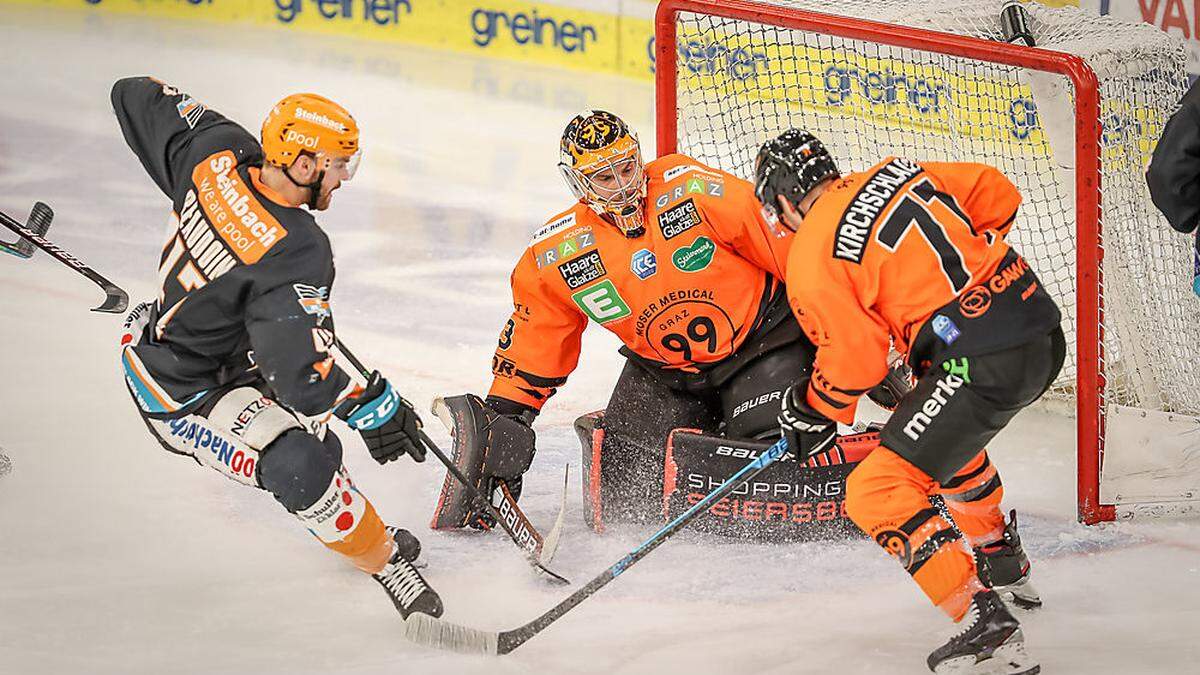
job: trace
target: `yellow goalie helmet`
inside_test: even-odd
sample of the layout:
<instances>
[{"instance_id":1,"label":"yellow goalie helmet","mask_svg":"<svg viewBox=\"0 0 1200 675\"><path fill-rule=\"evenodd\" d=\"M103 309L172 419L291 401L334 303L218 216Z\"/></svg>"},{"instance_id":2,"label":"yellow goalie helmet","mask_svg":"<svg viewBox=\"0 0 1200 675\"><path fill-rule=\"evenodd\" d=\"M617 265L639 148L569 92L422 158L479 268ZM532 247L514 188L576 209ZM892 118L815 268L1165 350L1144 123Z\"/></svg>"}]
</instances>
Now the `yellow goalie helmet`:
<instances>
[{"instance_id":1,"label":"yellow goalie helmet","mask_svg":"<svg viewBox=\"0 0 1200 675\"><path fill-rule=\"evenodd\" d=\"M629 237L639 237L644 231L644 211L646 192L646 177L637 137L620 118L610 112L590 110L574 117L567 126L562 137L559 168L575 196L605 220L619 228Z\"/></svg>"}]
</instances>

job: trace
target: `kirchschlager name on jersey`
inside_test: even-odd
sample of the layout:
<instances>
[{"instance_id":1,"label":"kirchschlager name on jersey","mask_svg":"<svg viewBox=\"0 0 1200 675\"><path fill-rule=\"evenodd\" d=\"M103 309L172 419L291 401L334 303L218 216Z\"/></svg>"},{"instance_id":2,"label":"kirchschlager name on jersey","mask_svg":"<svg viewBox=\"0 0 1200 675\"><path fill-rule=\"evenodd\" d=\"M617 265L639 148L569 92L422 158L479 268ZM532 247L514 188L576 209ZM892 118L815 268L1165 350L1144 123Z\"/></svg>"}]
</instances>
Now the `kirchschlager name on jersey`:
<instances>
[{"instance_id":1,"label":"kirchschlager name on jersey","mask_svg":"<svg viewBox=\"0 0 1200 675\"><path fill-rule=\"evenodd\" d=\"M833 257L861 264L867 245L876 222L884 209L905 184L923 171L922 166L903 158L894 158L878 170L860 189L843 213L839 222L834 243Z\"/></svg>"},{"instance_id":2,"label":"kirchschlager name on jersey","mask_svg":"<svg viewBox=\"0 0 1200 675\"><path fill-rule=\"evenodd\" d=\"M670 239L701 223L702 219L696 207L693 199L689 199L661 213L658 217L659 226L665 239Z\"/></svg>"},{"instance_id":3,"label":"kirchschlager name on jersey","mask_svg":"<svg viewBox=\"0 0 1200 675\"><path fill-rule=\"evenodd\" d=\"M588 253L567 261L559 265L558 269L564 280L571 290L577 289L606 275L606 270L598 250L593 250Z\"/></svg>"}]
</instances>

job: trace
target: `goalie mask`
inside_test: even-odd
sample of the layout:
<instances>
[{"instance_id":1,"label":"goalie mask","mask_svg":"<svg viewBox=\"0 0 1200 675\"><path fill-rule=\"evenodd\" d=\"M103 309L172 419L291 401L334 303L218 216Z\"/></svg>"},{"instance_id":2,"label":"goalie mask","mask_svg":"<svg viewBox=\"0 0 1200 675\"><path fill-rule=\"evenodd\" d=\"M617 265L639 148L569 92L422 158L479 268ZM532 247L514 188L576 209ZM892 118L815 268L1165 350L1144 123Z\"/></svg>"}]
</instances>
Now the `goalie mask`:
<instances>
[{"instance_id":1,"label":"goalie mask","mask_svg":"<svg viewBox=\"0 0 1200 675\"><path fill-rule=\"evenodd\" d=\"M779 209L778 196L783 195L799 212L799 204L811 190L826 180L840 177L840 173L830 153L816 137L804 130L790 129L761 145L755 163L755 194L764 207L777 214Z\"/></svg>"},{"instance_id":2,"label":"goalie mask","mask_svg":"<svg viewBox=\"0 0 1200 675\"><path fill-rule=\"evenodd\" d=\"M644 231L644 212L646 192L646 177L637 137L620 118L610 113L591 109L570 120L562 136L560 170L574 195L606 221L621 229L629 237L639 237Z\"/></svg>"}]
</instances>

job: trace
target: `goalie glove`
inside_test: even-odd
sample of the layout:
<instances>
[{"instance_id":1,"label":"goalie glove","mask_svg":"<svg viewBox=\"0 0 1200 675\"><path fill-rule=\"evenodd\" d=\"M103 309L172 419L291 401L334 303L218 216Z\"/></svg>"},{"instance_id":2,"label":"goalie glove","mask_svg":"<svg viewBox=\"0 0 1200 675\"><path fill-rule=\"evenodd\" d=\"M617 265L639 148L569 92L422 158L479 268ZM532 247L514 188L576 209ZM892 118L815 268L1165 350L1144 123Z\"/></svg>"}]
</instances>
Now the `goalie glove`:
<instances>
[{"instance_id":1,"label":"goalie glove","mask_svg":"<svg viewBox=\"0 0 1200 675\"><path fill-rule=\"evenodd\" d=\"M424 462L426 453L420 437L421 421L410 403L393 390L390 384L377 370L369 376L366 388L356 396L345 401L335 408L334 415L346 422L348 426L358 431L372 457L381 465L394 460L407 453L417 462Z\"/></svg>"},{"instance_id":2,"label":"goalie glove","mask_svg":"<svg viewBox=\"0 0 1200 675\"><path fill-rule=\"evenodd\" d=\"M834 422L809 406L805 401L810 377L804 376L784 392L781 409L778 419L782 435L786 439L789 451L797 461L802 463L814 456L832 448L836 439L837 426Z\"/></svg>"}]
</instances>

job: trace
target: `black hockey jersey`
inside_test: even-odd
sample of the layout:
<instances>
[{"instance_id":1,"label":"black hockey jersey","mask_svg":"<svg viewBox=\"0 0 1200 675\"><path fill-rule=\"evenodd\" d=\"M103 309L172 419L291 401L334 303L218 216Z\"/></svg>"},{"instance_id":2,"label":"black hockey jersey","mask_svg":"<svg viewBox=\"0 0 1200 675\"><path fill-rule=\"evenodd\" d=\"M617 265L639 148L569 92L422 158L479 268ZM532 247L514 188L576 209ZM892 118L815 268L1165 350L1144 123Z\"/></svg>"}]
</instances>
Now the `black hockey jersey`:
<instances>
[{"instance_id":1,"label":"black hockey jersey","mask_svg":"<svg viewBox=\"0 0 1200 675\"><path fill-rule=\"evenodd\" d=\"M1168 121L1156 146L1147 173L1147 179L1152 201L1163 214L1174 229L1184 233L1189 233L1195 230L1200 219L1200 80L1196 81L1182 99L1181 106Z\"/></svg>"},{"instance_id":2,"label":"black hockey jersey","mask_svg":"<svg viewBox=\"0 0 1200 675\"><path fill-rule=\"evenodd\" d=\"M334 362L328 351L333 343L333 323L328 300L335 273L329 241L308 211L289 206L260 179L262 148L249 132L175 88L148 77L120 79L112 88L112 104L127 143L160 189L173 201L173 211L159 265L160 292L149 324L138 342L121 353L127 382L144 413L171 418L189 411L216 388L262 376L284 405L307 416L327 412L349 387L350 379Z\"/></svg>"}]
</instances>

